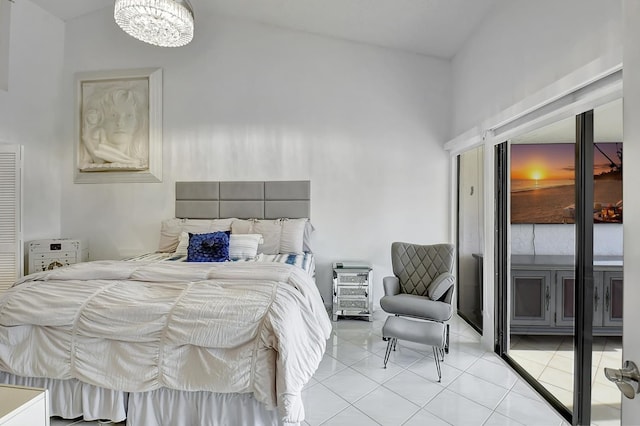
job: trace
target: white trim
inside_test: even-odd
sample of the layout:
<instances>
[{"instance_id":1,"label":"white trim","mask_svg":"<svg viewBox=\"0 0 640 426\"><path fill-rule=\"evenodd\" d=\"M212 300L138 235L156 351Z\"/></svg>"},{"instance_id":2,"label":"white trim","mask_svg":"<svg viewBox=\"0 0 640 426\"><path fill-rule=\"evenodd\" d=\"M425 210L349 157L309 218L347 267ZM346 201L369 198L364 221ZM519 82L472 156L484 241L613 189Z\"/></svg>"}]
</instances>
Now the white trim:
<instances>
[{"instance_id":1,"label":"white trim","mask_svg":"<svg viewBox=\"0 0 640 426\"><path fill-rule=\"evenodd\" d=\"M496 144L524 134L564 119L598 107L621 98L623 94L622 81L622 71L619 70L592 83L543 106L538 109L511 121L500 127L493 128L490 133Z\"/></svg>"},{"instance_id":2,"label":"white trim","mask_svg":"<svg viewBox=\"0 0 640 426\"><path fill-rule=\"evenodd\" d=\"M479 145L479 140L487 139L495 129L499 129L538 111L555 102L567 101L584 89L584 99L578 99L574 101L582 101L582 107L588 109L593 108L606 102L592 94L592 85L597 85L606 78L622 70L622 49L618 48L582 67L491 117L469 130L453 138L444 145L445 150L451 151L453 156ZM598 94L609 101L622 96L620 75L620 86L613 84L609 87L598 88ZM552 115L563 113L570 115L566 109L555 111L549 111L547 119L554 122L559 119L560 115ZM530 131L534 127L523 127L526 131ZM505 139L493 142L500 143ZM511 135L516 135L515 130Z\"/></svg>"},{"instance_id":3,"label":"white trim","mask_svg":"<svg viewBox=\"0 0 640 426\"><path fill-rule=\"evenodd\" d=\"M452 155L456 155L482 144L484 140L483 133L480 127L475 127L449 141L444 145L444 149L451 152Z\"/></svg>"}]
</instances>

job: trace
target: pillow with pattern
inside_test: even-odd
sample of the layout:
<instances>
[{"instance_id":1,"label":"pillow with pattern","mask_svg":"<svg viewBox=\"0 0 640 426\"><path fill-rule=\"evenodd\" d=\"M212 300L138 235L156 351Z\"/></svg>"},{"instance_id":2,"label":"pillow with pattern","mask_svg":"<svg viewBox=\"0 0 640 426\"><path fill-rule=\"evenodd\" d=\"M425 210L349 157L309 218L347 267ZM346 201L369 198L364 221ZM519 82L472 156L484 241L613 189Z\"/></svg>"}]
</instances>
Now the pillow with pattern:
<instances>
[{"instance_id":1,"label":"pillow with pattern","mask_svg":"<svg viewBox=\"0 0 640 426\"><path fill-rule=\"evenodd\" d=\"M224 262L229 260L229 232L220 231L219 232L200 234L193 234L189 233L189 244L187 254L187 262Z\"/></svg>"},{"instance_id":2,"label":"pillow with pattern","mask_svg":"<svg viewBox=\"0 0 640 426\"><path fill-rule=\"evenodd\" d=\"M231 233L229 240L229 251L230 259L234 261L237 260L243 260L254 259L257 255L258 247L263 241L262 234L237 234Z\"/></svg>"}]
</instances>

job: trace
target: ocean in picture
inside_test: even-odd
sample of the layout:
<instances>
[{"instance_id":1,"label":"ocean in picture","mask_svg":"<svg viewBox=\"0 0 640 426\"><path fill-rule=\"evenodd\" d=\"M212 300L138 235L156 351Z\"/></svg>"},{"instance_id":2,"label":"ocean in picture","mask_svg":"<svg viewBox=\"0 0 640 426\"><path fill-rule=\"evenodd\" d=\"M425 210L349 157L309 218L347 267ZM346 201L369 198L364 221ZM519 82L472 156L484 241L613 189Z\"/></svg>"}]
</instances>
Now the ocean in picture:
<instances>
[{"instance_id":1,"label":"ocean in picture","mask_svg":"<svg viewBox=\"0 0 640 426\"><path fill-rule=\"evenodd\" d=\"M560 180L562 179L555 180L545 179L541 180L525 179L511 179L511 192L531 191L532 190L556 187L561 186L574 186L574 180Z\"/></svg>"}]
</instances>

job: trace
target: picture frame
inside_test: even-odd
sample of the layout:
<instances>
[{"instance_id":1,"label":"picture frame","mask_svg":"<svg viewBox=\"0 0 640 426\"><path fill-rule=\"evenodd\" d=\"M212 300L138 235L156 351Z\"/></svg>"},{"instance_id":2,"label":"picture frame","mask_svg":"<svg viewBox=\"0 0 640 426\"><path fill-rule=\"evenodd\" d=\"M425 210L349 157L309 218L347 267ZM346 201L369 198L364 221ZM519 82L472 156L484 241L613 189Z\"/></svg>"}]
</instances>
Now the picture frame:
<instances>
[{"instance_id":1,"label":"picture frame","mask_svg":"<svg viewBox=\"0 0 640 426\"><path fill-rule=\"evenodd\" d=\"M511 144L510 149L511 158L510 165L510 204L511 224L575 224L575 143L528 143L526 144ZM600 224L621 224L623 220L623 146L620 142L594 142L594 163L593 222Z\"/></svg>"},{"instance_id":2,"label":"picture frame","mask_svg":"<svg viewBox=\"0 0 640 426\"><path fill-rule=\"evenodd\" d=\"M74 183L162 182L162 70L158 68L142 68L138 69L80 72L75 74L75 117L74 158Z\"/></svg>"}]
</instances>

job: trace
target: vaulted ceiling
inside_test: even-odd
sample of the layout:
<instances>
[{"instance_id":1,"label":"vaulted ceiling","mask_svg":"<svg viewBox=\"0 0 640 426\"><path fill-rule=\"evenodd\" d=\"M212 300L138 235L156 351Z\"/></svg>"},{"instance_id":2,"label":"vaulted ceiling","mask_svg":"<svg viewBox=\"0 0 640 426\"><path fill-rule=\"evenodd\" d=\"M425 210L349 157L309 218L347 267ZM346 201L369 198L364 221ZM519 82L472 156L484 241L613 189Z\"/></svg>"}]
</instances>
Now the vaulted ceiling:
<instances>
[{"instance_id":1,"label":"vaulted ceiling","mask_svg":"<svg viewBox=\"0 0 640 426\"><path fill-rule=\"evenodd\" d=\"M307 32L443 58L452 58L472 35L484 19L501 0L191 0L196 22L196 38L198 25L207 25L198 17L212 14L225 15ZM113 8L114 0L30 0L61 19L67 21L106 7Z\"/></svg>"}]
</instances>

